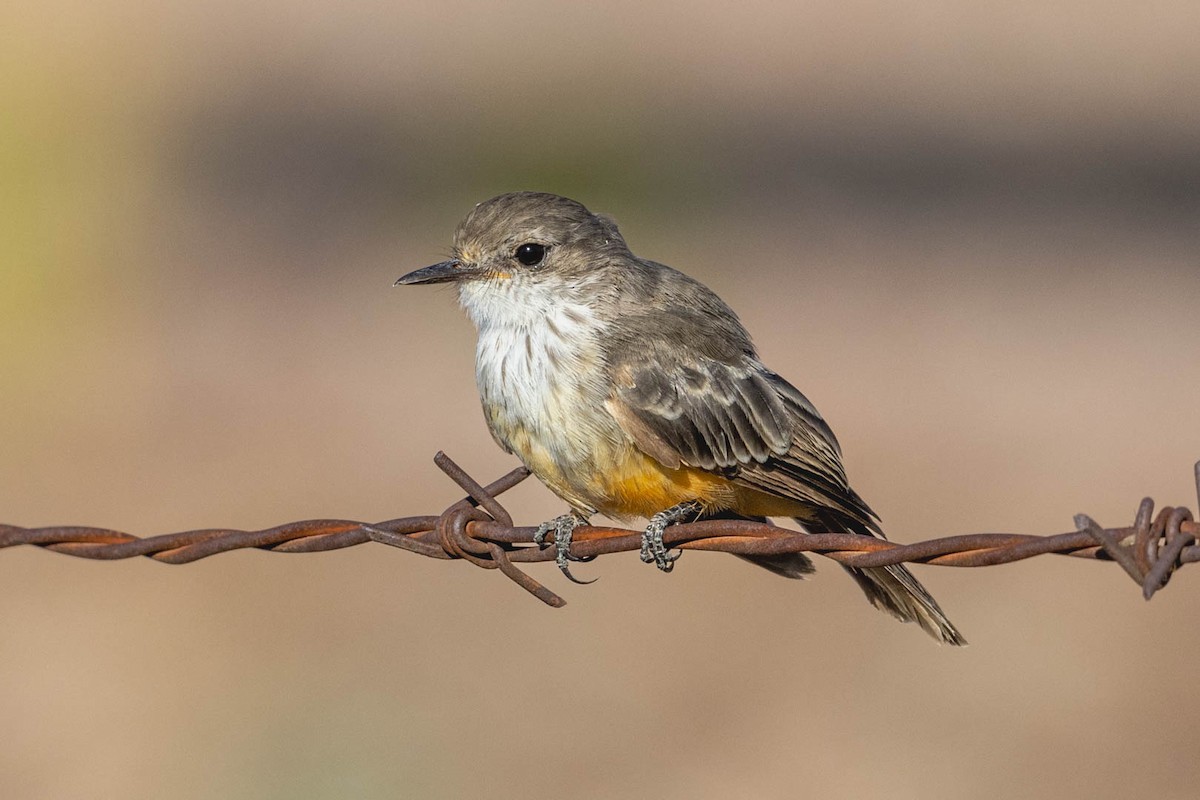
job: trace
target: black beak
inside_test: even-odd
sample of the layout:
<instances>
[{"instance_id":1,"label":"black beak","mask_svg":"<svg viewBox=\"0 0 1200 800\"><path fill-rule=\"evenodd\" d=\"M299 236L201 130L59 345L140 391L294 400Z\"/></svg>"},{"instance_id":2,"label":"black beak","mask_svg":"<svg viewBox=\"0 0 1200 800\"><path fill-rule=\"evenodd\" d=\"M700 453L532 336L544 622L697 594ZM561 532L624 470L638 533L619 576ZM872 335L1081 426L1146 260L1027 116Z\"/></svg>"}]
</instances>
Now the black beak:
<instances>
[{"instance_id":1,"label":"black beak","mask_svg":"<svg viewBox=\"0 0 1200 800\"><path fill-rule=\"evenodd\" d=\"M459 280L471 274L471 270L465 268L459 259L451 259L409 273L399 278L394 285L428 284L455 281Z\"/></svg>"}]
</instances>

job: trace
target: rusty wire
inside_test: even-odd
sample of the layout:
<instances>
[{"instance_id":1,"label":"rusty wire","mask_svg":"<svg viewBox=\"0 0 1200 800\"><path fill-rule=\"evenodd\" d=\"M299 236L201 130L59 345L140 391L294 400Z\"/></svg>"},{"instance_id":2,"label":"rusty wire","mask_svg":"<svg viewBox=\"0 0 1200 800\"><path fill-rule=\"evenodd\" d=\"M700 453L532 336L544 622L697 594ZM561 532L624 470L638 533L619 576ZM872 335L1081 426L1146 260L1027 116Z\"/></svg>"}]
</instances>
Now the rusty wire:
<instances>
[{"instance_id":1,"label":"rusty wire","mask_svg":"<svg viewBox=\"0 0 1200 800\"><path fill-rule=\"evenodd\" d=\"M184 564L226 551L253 548L282 552L316 552L339 549L375 541L434 558L466 560L480 567L498 570L546 604L561 608L565 601L515 565L555 559L555 548L534 545L535 527L518 527L496 497L524 480L530 473L522 467L483 487L443 453L438 453L434 463L468 494L439 515L405 517L372 524L348 520L323 519L294 522L263 530L203 529L141 538L115 530L74 526L29 528L0 524L0 548L27 544L82 558L107 560L144 556L170 564ZM1049 553L1116 561L1142 589L1146 600L1163 587L1180 565L1200 561L1200 526L1186 507L1165 507L1154 516L1154 501L1146 497L1140 504L1131 527L1103 528L1085 514L1075 516L1076 531L1047 536L992 533L958 535L905 545L856 534L809 534L749 521L711 520L670 526L663 539L671 547L752 555L816 552L849 567L876 567L905 562L962 567L991 566ZM572 555L585 559L616 552L638 551L642 532L618 528L584 526L573 531ZM1197 496L1200 503L1200 461L1195 466Z\"/></svg>"}]
</instances>

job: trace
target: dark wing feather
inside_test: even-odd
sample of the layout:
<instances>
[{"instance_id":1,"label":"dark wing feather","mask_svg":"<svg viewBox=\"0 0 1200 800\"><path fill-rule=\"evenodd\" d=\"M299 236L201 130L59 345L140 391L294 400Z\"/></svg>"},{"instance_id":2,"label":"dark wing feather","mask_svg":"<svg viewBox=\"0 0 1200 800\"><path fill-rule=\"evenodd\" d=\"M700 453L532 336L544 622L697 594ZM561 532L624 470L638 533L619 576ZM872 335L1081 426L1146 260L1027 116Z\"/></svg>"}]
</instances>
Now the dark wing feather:
<instances>
[{"instance_id":1,"label":"dark wing feather","mask_svg":"<svg viewBox=\"0 0 1200 800\"><path fill-rule=\"evenodd\" d=\"M813 498L818 506L814 520L827 530L849 530L860 533L882 536L877 517L867 504L849 485L841 460L840 448L832 431L809 400L798 390L780 376L769 372L770 382L778 392L796 423L792 444L787 454L743 471L739 477L746 484L768 492L798 499Z\"/></svg>"},{"instance_id":2,"label":"dark wing feather","mask_svg":"<svg viewBox=\"0 0 1200 800\"><path fill-rule=\"evenodd\" d=\"M636 343L621 350L613 367L615 390L610 406L619 422L639 447L668 466L684 465L726 473L735 481L762 491L813 505L814 519L842 522L843 527L877 534L879 529L870 508L848 485L835 436L808 399L784 379L762 366L753 356L743 353L732 363L694 353L687 359L665 357L665 352L649 356Z\"/></svg>"},{"instance_id":3,"label":"dark wing feather","mask_svg":"<svg viewBox=\"0 0 1200 800\"><path fill-rule=\"evenodd\" d=\"M629 359L614 370L617 377L614 401L623 412L636 418L641 433L648 431L665 443L683 464L715 471L736 470L753 463L764 463L772 457L785 455L791 446L794 423L783 400L753 365L737 367L713 361L696 359L686 363L656 362L652 360ZM629 431L639 446L641 441L636 431Z\"/></svg>"}]
</instances>

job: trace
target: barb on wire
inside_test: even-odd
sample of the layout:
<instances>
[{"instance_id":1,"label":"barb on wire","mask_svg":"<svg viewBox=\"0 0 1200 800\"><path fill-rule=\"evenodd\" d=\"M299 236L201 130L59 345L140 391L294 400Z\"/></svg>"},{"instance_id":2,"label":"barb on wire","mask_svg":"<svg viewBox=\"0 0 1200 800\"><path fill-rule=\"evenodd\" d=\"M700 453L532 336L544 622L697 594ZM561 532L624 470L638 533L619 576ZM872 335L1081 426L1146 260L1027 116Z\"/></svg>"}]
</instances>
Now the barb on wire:
<instances>
[{"instance_id":1,"label":"barb on wire","mask_svg":"<svg viewBox=\"0 0 1200 800\"><path fill-rule=\"evenodd\" d=\"M534 545L535 527L514 527L512 517L495 498L530 476L522 467L483 487L442 452L435 456L436 465L468 494L438 515L404 517L376 523L331 519L294 522L263 530L203 529L141 538L109 529L72 526L29 528L0 524L0 548L25 544L90 559L120 559L143 556L171 564L184 564L219 553L248 547L284 552L317 552L343 548L374 541L433 558L465 560L484 569L496 569L547 604L558 608L566 602L516 565L556 559L555 548ZM1186 507L1163 507L1155 517L1153 499L1144 498L1130 527L1104 528L1083 513L1075 517L1076 531L1048 536L993 533L968 534L929 540L906 545L857 534L810 534L750 521L710 520L670 526L664 533L664 543L672 547L750 555L815 552L847 566L866 568L907 562L960 567L991 566L1049 553L1116 561L1141 588L1146 599L1162 588L1181 565L1200 561L1200 526ZM582 558L641 549L641 532L617 528L583 526L575 529L571 553ZM1197 497L1200 503L1200 461L1195 466Z\"/></svg>"}]
</instances>

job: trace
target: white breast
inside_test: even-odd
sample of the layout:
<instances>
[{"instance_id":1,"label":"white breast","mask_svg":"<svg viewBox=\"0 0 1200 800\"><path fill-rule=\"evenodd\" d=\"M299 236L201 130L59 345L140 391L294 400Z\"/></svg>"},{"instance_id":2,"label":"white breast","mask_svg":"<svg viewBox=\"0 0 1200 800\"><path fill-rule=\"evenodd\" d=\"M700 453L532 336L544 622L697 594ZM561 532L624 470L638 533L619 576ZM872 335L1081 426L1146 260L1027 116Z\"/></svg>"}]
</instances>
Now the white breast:
<instances>
[{"instance_id":1,"label":"white breast","mask_svg":"<svg viewBox=\"0 0 1200 800\"><path fill-rule=\"evenodd\" d=\"M562 467L586 457L595 440L595 411L603 412L601 382L602 363L598 343L605 327L586 303L569 298L570 293L535 285L513 286L514 280L462 285L459 299L478 328L476 379L492 434L533 468L548 458Z\"/></svg>"}]
</instances>

